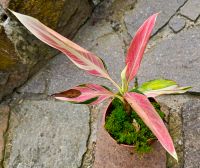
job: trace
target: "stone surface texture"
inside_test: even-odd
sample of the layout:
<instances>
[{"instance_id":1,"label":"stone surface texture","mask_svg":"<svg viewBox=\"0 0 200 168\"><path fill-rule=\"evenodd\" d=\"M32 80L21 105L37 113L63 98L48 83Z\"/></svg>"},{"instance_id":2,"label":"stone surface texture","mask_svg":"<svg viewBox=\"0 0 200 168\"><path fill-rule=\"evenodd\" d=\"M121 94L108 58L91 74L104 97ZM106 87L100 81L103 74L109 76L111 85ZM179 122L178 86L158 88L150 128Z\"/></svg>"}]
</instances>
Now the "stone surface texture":
<instances>
[{"instance_id":1,"label":"stone surface texture","mask_svg":"<svg viewBox=\"0 0 200 168\"><path fill-rule=\"evenodd\" d=\"M183 117L183 126L185 143L183 144L185 145L184 150L185 155L184 156L185 163L184 164L184 168L196 168L200 167L200 161L199 163L200 157L200 100L190 100L192 101L188 101L184 106L182 111Z\"/></svg>"},{"instance_id":2,"label":"stone surface texture","mask_svg":"<svg viewBox=\"0 0 200 168\"><path fill-rule=\"evenodd\" d=\"M193 21L196 21L200 14L200 1L196 0L188 0L188 2L181 8L180 13L184 16L188 18Z\"/></svg>"},{"instance_id":3,"label":"stone surface texture","mask_svg":"<svg viewBox=\"0 0 200 168\"><path fill-rule=\"evenodd\" d=\"M30 1L16 0L0 0L0 4L5 8L9 8L13 10L24 14L29 15L38 19L43 23L48 26L54 29L55 29L64 35L68 37L72 37L75 35L74 34L90 15L91 13L92 7L88 0L77 0L76 2L72 0L64 0L66 1L60 0L55 1L49 0L39 0L41 1L34 0Z\"/></svg>"},{"instance_id":4,"label":"stone surface texture","mask_svg":"<svg viewBox=\"0 0 200 168\"><path fill-rule=\"evenodd\" d=\"M186 23L185 19L184 19L176 16L172 18L169 23L170 28L176 33L183 29L185 27Z\"/></svg>"},{"instance_id":5,"label":"stone surface texture","mask_svg":"<svg viewBox=\"0 0 200 168\"><path fill-rule=\"evenodd\" d=\"M134 9L129 11L125 14L125 16L124 20L128 31L131 36L133 37L136 31L145 20L151 15L155 13L160 12L153 32L155 33L156 32L160 29L166 24L167 24L170 19L176 12L186 1L186 0L175 1L173 0L169 0L167 4L166 3L165 1L161 0L155 0L152 4L152 1L146 0L142 0L138 1Z\"/></svg>"},{"instance_id":6,"label":"stone surface texture","mask_svg":"<svg viewBox=\"0 0 200 168\"><path fill-rule=\"evenodd\" d=\"M182 32L171 38L162 41L150 50L145 54L138 74L139 82L147 81L151 79L160 78L173 79L179 84L183 86L192 86L192 91L200 92L199 82L200 83L199 73L200 75L200 70L199 66L200 62L199 51L200 45L199 40L200 42L200 33L199 35L200 28L192 28L186 31Z\"/></svg>"},{"instance_id":7,"label":"stone surface texture","mask_svg":"<svg viewBox=\"0 0 200 168\"><path fill-rule=\"evenodd\" d=\"M18 167L30 167L47 168L51 167L64 168L62 167L71 168L77 168L81 166L82 157L86 150L86 143L88 138L89 132L89 112L87 106L75 105L70 105L65 102L57 102L52 100L46 101L45 100L39 101L32 101L26 100L14 108L11 113L11 117L12 123L9 129L10 135L14 139L10 142L12 147L11 147L9 152L7 151L10 155L9 159L4 163L5 167L9 168Z\"/></svg>"},{"instance_id":8,"label":"stone surface texture","mask_svg":"<svg viewBox=\"0 0 200 168\"><path fill-rule=\"evenodd\" d=\"M2 162L4 154L4 149L5 137L5 133L7 129L8 124L9 112L9 107L6 105L0 105L0 163Z\"/></svg>"}]
</instances>

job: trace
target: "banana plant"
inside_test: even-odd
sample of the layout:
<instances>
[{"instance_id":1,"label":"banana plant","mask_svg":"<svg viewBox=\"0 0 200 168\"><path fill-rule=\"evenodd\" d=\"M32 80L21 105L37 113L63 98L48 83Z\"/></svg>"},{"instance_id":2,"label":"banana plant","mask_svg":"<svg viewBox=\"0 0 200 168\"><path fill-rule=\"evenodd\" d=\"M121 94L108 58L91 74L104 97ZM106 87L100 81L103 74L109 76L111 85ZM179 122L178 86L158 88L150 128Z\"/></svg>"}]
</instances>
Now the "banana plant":
<instances>
[{"instance_id":1,"label":"banana plant","mask_svg":"<svg viewBox=\"0 0 200 168\"><path fill-rule=\"evenodd\" d=\"M158 13L152 15L145 21L137 31L132 41L128 50L125 62L126 64L124 69L121 74L122 81L121 85L117 84L110 76L102 59L90 52L69 40L43 24L35 18L15 12L10 10L29 31L39 39L50 46L57 49L63 53L79 68L85 70L88 74L107 79L118 89L118 93L113 93L111 90L104 86L90 83L73 87L73 88L63 92L54 94L55 98L73 103L88 104L92 105L100 103L109 98L111 99L118 98L123 102L129 104L132 109L136 112L157 138L161 144L169 154L177 160L178 160L172 139L164 123L150 102L148 97L155 97L164 94L176 94L185 92L191 87L179 87L175 81L163 79L154 80L144 83L140 86L130 87L130 82L136 77L146 47L150 37L158 15Z\"/></svg>"}]
</instances>

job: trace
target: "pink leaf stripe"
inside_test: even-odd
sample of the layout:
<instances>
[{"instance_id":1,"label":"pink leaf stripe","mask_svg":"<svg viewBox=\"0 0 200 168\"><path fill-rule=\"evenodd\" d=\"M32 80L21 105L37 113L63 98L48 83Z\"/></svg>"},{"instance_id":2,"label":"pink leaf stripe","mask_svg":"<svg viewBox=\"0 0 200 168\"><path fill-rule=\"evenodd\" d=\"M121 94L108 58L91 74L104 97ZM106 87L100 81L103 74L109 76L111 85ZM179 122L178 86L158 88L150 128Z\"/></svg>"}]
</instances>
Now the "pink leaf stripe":
<instances>
[{"instance_id":1,"label":"pink leaf stripe","mask_svg":"<svg viewBox=\"0 0 200 168\"><path fill-rule=\"evenodd\" d=\"M136 33L136 34L131 43L127 53L126 62L127 67L126 76L128 82L129 82L134 78L137 73L140 66L141 61L147 44L154 26L158 14L154 14L147 19L138 30Z\"/></svg>"},{"instance_id":2,"label":"pink leaf stripe","mask_svg":"<svg viewBox=\"0 0 200 168\"><path fill-rule=\"evenodd\" d=\"M55 98L61 100L77 103L81 103L90 104L94 105L100 103L106 99L107 99L114 96L114 94L104 87L99 85L93 84L87 84L83 85L77 86L69 90L59 93L54 94Z\"/></svg>"},{"instance_id":3,"label":"pink leaf stripe","mask_svg":"<svg viewBox=\"0 0 200 168\"><path fill-rule=\"evenodd\" d=\"M27 29L32 33L39 39L50 46L59 50L69 57L69 59L76 65L80 68L87 71L89 74L105 78L110 79L110 78L107 72L101 59L88 51L82 48L76 44L64 37L59 34L53 30L49 28L40 22L36 19L29 16L28 16L11 11Z\"/></svg>"},{"instance_id":4,"label":"pink leaf stripe","mask_svg":"<svg viewBox=\"0 0 200 168\"><path fill-rule=\"evenodd\" d=\"M158 139L164 148L177 160L177 155L174 147L173 142L169 134L167 129L164 124L162 120L149 101L147 97L141 94L131 92L124 94L124 97L131 106L135 111L141 118L144 122L150 129Z\"/></svg>"}]
</instances>

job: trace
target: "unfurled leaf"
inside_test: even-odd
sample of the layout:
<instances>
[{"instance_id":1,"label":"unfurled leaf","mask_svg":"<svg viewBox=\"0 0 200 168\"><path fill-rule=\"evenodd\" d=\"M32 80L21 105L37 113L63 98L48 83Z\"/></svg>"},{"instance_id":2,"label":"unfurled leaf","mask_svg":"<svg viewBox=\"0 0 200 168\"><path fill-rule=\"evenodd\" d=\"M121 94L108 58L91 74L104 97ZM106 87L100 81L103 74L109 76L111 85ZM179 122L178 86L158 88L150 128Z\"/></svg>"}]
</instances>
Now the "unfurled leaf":
<instances>
[{"instance_id":1,"label":"unfurled leaf","mask_svg":"<svg viewBox=\"0 0 200 168\"><path fill-rule=\"evenodd\" d=\"M154 14L147 19L138 30L135 35L128 50L126 60L127 69L126 74L127 81L130 82L136 75L140 66L141 61L147 44L154 26L158 14Z\"/></svg>"},{"instance_id":2,"label":"unfurled leaf","mask_svg":"<svg viewBox=\"0 0 200 168\"><path fill-rule=\"evenodd\" d=\"M192 87L179 87L175 81L163 79L159 79L155 80L152 80L144 83L137 89L142 92L148 97L154 97L165 94L177 94L184 93L190 89Z\"/></svg>"},{"instance_id":3,"label":"unfurled leaf","mask_svg":"<svg viewBox=\"0 0 200 168\"><path fill-rule=\"evenodd\" d=\"M106 99L112 97L114 97L114 94L105 87L95 84L87 84L83 85L77 86L69 90L59 93L54 94L53 96L57 99L71 102L75 103L84 104L92 104L92 105L100 103Z\"/></svg>"},{"instance_id":4,"label":"unfurled leaf","mask_svg":"<svg viewBox=\"0 0 200 168\"><path fill-rule=\"evenodd\" d=\"M121 89L122 88L121 92L124 93L128 90L128 83L126 77L126 75L127 65L124 70L121 72L121 77L122 85Z\"/></svg>"},{"instance_id":5,"label":"unfurled leaf","mask_svg":"<svg viewBox=\"0 0 200 168\"><path fill-rule=\"evenodd\" d=\"M80 68L87 71L89 74L109 79L113 82L109 75L108 74L104 65L104 64L101 59L90 52L82 48L76 44L46 26L40 22L36 19L32 17L21 14L10 10L19 20L25 27L39 39L50 46L59 50L65 54L72 62Z\"/></svg>"},{"instance_id":6,"label":"unfurled leaf","mask_svg":"<svg viewBox=\"0 0 200 168\"><path fill-rule=\"evenodd\" d=\"M149 128L154 134L158 139L162 146L177 160L177 155L174 147L173 142L169 134L167 129L159 115L151 104L146 96L141 94L131 92L125 94L124 97L134 110L140 117Z\"/></svg>"}]
</instances>

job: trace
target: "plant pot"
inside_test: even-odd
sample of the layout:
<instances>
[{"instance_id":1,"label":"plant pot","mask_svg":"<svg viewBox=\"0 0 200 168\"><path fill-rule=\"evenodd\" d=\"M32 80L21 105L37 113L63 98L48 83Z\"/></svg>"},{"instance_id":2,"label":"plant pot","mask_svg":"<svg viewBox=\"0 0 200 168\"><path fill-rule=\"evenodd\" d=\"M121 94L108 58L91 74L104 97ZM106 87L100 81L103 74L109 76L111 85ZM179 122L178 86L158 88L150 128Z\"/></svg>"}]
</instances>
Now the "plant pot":
<instances>
[{"instance_id":1,"label":"plant pot","mask_svg":"<svg viewBox=\"0 0 200 168\"><path fill-rule=\"evenodd\" d=\"M106 107L103 112L103 116L102 125L105 131L108 135L109 138L112 139L113 143L117 144L121 146L132 148L133 148L137 147L133 144L129 145L129 144L122 143L118 143L116 139L114 139L112 135L106 130L105 126L106 122L106 118L111 115L111 114L113 110L113 105L111 100L108 105ZM149 138L146 142L149 144L147 145L152 145L153 143L157 141L157 139L155 138ZM157 103L155 99L152 98L148 99L152 102L156 102Z\"/></svg>"},{"instance_id":2,"label":"plant pot","mask_svg":"<svg viewBox=\"0 0 200 168\"><path fill-rule=\"evenodd\" d=\"M111 108L111 100L109 100L109 101L105 103L102 110L101 109L102 114L101 118L101 122L99 126L96 143L95 144L95 155L94 168L103 168L101 167L108 168L131 168L136 167L134 168L148 167L155 168L162 167L164 168L166 165L166 152L165 150L157 140L153 141L154 142L150 145L153 149L150 153L146 153L141 155L136 152L135 151L135 146L133 145L120 144L116 142L116 141L107 131L104 126L105 124L105 119L107 112L109 115L109 108Z\"/></svg>"}]
</instances>

